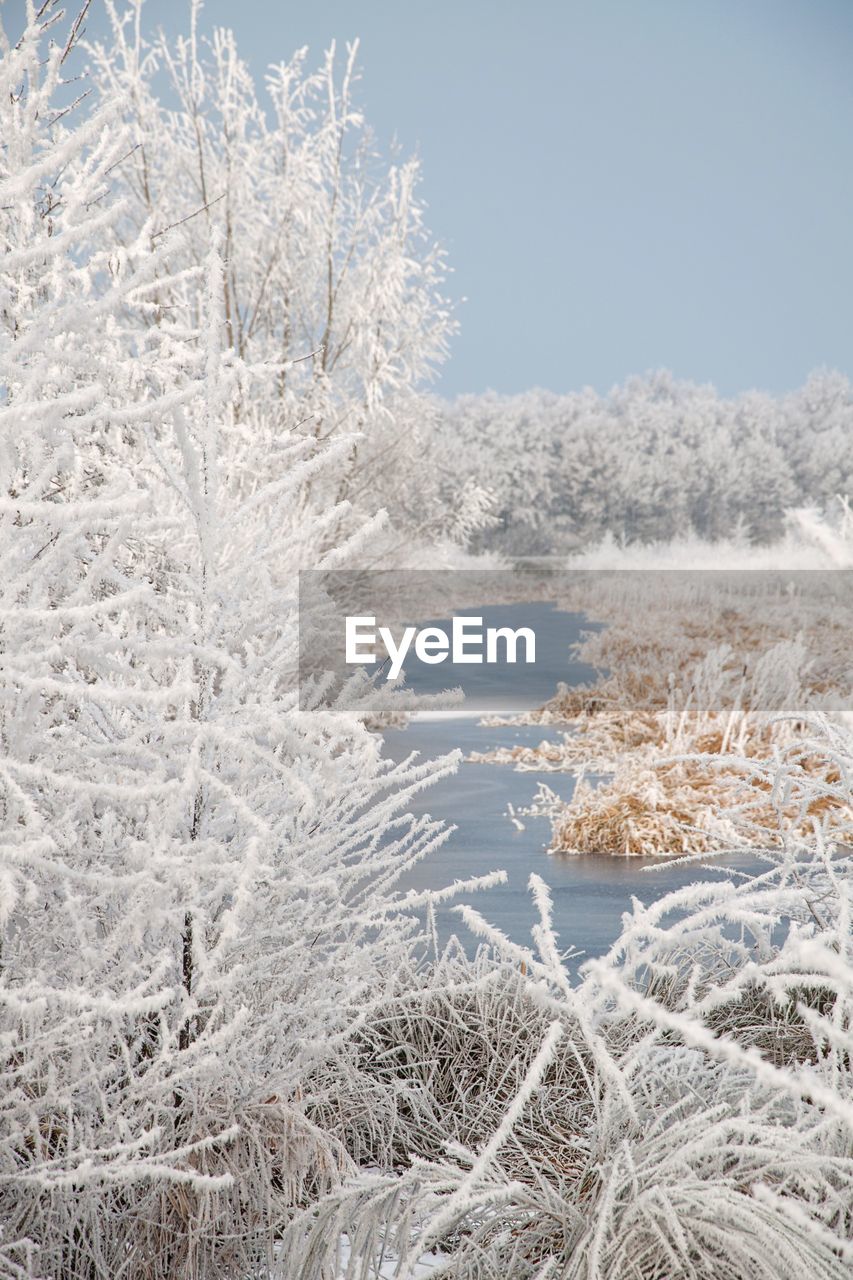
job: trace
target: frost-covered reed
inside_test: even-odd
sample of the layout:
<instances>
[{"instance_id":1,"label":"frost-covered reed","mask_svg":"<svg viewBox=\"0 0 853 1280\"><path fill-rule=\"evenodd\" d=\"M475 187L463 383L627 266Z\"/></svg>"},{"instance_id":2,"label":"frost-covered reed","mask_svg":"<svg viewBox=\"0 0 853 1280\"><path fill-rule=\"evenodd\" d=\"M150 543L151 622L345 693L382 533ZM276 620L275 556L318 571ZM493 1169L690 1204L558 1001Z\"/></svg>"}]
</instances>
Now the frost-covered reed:
<instances>
[{"instance_id":1,"label":"frost-covered reed","mask_svg":"<svg viewBox=\"0 0 853 1280\"><path fill-rule=\"evenodd\" d=\"M697 862L697 881L646 906L636 902L609 954L584 966L579 981L569 978L553 928L548 890L535 875L530 886L541 915L531 950L508 941L471 908L461 908L464 920L484 941L471 986L461 953L450 951L421 980L424 1000L396 1001L370 1030L365 1065L378 1086L393 1082L396 1103L385 1112L342 1096L338 1104L342 1136L353 1104L359 1117L348 1134L362 1161L376 1166L374 1179L342 1188L297 1219L285 1237L282 1275L297 1274L301 1257L319 1270L340 1230L359 1242L359 1257L346 1275L367 1277L371 1260L390 1246L413 1265L425 1246L440 1244L436 1276L610 1280L685 1277L704 1280L818 1276L842 1280L853 1261L853 1080L850 1033L853 993L850 827L841 846L828 840L818 820L807 837L788 834L775 850L756 849L764 868L752 876ZM811 748L830 755L839 769L838 793L849 800L853 746L849 732L815 723ZM807 801L819 790L811 776L777 762L768 767L768 780Z\"/></svg>"},{"instance_id":2,"label":"frost-covered reed","mask_svg":"<svg viewBox=\"0 0 853 1280\"><path fill-rule=\"evenodd\" d=\"M853 623L849 574L825 570L802 576L657 570L566 574L565 601L607 625L583 638L578 654L602 673L593 685L559 689L545 705L516 719L565 729L561 736L539 744L476 754L470 758L541 772L572 772L578 779L568 802L541 784L530 811L550 818L554 852L627 856L678 856L721 848L734 838L737 818L744 806L766 842L777 840L780 823L810 824L818 802L802 807L756 791L758 761L797 753L801 768L831 784L836 768L820 753L809 755L797 747L807 717L823 708L844 717L852 700L847 638ZM830 821L848 822L849 804L826 798L820 803Z\"/></svg>"}]
</instances>

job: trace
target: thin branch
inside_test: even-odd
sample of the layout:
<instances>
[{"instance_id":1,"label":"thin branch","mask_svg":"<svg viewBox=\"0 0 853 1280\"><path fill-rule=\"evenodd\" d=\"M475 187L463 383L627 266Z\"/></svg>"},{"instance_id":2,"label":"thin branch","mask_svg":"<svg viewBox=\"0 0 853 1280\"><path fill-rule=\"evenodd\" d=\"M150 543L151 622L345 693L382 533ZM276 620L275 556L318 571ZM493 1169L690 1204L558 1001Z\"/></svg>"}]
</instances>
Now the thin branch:
<instances>
[{"instance_id":1,"label":"thin branch","mask_svg":"<svg viewBox=\"0 0 853 1280\"><path fill-rule=\"evenodd\" d=\"M169 231L184 224L204 212L211 208L220 201L225 198L225 193L223 193L211 201L201 206L190 214L183 218L153 233L151 237L152 241L165 234Z\"/></svg>"},{"instance_id":2,"label":"thin branch","mask_svg":"<svg viewBox=\"0 0 853 1280\"><path fill-rule=\"evenodd\" d=\"M77 17L71 27L67 41L59 64L63 64L82 33L81 28L82 24L91 5L91 0L86 0Z\"/></svg>"}]
</instances>

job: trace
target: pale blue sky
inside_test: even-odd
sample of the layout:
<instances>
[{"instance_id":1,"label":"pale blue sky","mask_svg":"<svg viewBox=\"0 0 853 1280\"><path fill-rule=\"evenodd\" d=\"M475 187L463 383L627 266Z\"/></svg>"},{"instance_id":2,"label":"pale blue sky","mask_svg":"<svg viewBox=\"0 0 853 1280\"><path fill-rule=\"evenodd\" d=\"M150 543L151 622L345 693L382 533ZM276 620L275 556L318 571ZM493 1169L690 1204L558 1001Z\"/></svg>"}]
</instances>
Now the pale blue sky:
<instances>
[{"instance_id":1,"label":"pale blue sky","mask_svg":"<svg viewBox=\"0 0 853 1280\"><path fill-rule=\"evenodd\" d=\"M234 26L241 48L257 72L306 43L318 52L332 38L361 37L361 101L382 145L396 137L422 157L430 226L450 251L461 330L437 389L446 394L491 388L512 393L537 384L561 392L590 384L602 390L631 374L666 365L679 376L713 382L725 393L756 386L776 390L794 387L817 365L831 365L853 374L853 0L507 0L206 0L205 22ZM148 21L174 27L181 0L147 0Z\"/></svg>"}]
</instances>

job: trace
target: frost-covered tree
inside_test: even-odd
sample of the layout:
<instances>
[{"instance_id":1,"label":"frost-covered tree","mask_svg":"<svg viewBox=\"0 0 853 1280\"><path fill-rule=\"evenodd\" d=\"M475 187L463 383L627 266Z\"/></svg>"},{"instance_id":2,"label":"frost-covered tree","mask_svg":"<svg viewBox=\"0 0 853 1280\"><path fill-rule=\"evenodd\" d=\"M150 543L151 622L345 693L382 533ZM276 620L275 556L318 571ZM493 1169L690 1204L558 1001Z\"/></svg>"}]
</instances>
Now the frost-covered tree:
<instances>
[{"instance_id":1,"label":"frost-covered tree","mask_svg":"<svg viewBox=\"0 0 853 1280\"><path fill-rule=\"evenodd\" d=\"M548 549L547 523L553 504L552 482L558 468L559 442L553 431L548 409L553 398L537 391L529 396L510 399L491 394L461 396L449 411L436 405L434 428L437 440L434 453L439 467L448 474L463 475L481 484L491 496L488 525L476 537L475 545L514 549L521 552Z\"/></svg>"},{"instance_id":2,"label":"frost-covered tree","mask_svg":"<svg viewBox=\"0 0 853 1280\"><path fill-rule=\"evenodd\" d=\"M151 1059L145 1044L177 997L173 962L160 944L137 950L162 896L155 859L145 857L155 813L172 786L141 723L173 714L191 689L180 677L152 680L145 645L163 618L147 544L169 522L155 514L134 469L133 442L154 426L165 405L145 389L147 365L160 349L133 350L120 317L126 308L147 307L160 262L136 243L120 256L106 251L107 229L121 213L109 197L109 176L129 147L114 110L102 108L81 122L59 100L71 38L55 43L50 7L28 7L27 28L14 46L5 36L0 64L2 256L0 263L0 380L3 412L2 593L3 966L2 971L3 1061L2 1192L5 1222L39 1246L37 1271L78 1273L74 1213L56 1212L57 1190L100 1178L146 1179L146 1163L166 1176L193 1144L186 1131L169 1154L155 1154L158 1134L144 1103L123 1105L135 1066Z\"/></svg>"},{"instance_id":3,"label":"frost-covered tree","mask_svg":"<svg viewBox=\"0 0 853 1280\"><path fill-rule=\"evenodd\" d=\"M428 464L433 409L421 389L445 355L454 323L444 292L445 256L425 228L417 159L385 164L357 104L357 45L325 52L316 71L310 67L307 48L269 69L261 96L229 30L217 29L208 37L200 31L200 3L188 5L189 32L177 42L146 32L142 2L124 10L108 0L113 42L93 50L93 76L106 95L121 97L137 146L117 176L129 200L116 237L133 238L147 221L156 229L175 225L171 260L177 269L201 263L213 228L221 226L224 269L220 304L224 343L244 361L280 367L242 417L261 436L283 422L294 423L317 446L346 435L350 446L314 482L328 503L350 502L357 514L388 510L392 528L381 541L386 552L410 551L419 538L436 544L437 515L449 529L471 522L477 495ZM359 522L346 523L346 508L338 504L338 521L346 533Z\"/></svg>"},{"instance_id":4,"label":"frost-covered tree","mask_svg":"<svg viewBox=\"0 0 853 1280\"><path fill-rule=\"evenodd\" d=\"M119 86L103 105L70 110L62 72L75 32L58 39L52 8L29 5L26 29L16 43L4 37L0 67L0 376L3 440L0 518L3 683L0 716L2 967L0 971L0 1211L3 1265L44 1277L248 1275L270 1262L277 1232L295 1205L352 1167L345 1150L315 1126L304 1082L369 1012L418 937L417 899L394 894L399 874L441 837L438 823L406 816L408 797L449 764L390 766L362 722L368 704L350 687L336 704L301 710L297 701L295 579L299 567L346 564L375 533L329 497L357 440L341 428L329 441L301 430L285 401L260 436L253 420L271 382L293 370L296 347L271 370L234 349L222 303L229 266L225 237L212 226L203 260L193 263L152 218L128 235L132 211L116 195L117 175L135 153Z\"/></svg>"},{"instance_id":5,"label":"frost-covered tree","mask_svg":"<svg viewBox=\"0 0 853 1280\"><path fill-rule=\"evenodd\" d=\"M814 373L800 390L785 398L782 407L784 415L784 440L797 487L797 501L801 504L827 505L838 495L850 495L853 491L853 455L850 448L851 433L853 429L853 389L848 379L839 373L825 370Z\"/></svg>"}]
</instances>

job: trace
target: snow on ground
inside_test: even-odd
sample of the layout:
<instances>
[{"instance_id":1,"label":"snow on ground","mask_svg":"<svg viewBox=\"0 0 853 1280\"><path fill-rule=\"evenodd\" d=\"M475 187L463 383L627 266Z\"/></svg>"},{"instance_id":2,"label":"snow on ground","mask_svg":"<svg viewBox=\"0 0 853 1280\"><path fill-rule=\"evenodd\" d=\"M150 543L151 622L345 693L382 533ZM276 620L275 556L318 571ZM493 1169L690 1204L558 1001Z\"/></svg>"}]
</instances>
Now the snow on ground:
<instances>
[{"instance_id":1,"label":"snow on ground","mask_svg":"<svg viewBox=\"0 0 853 1280\"><path fill-rule=\"evenodd\" d=\"M433 1275L440 1263L447 1261L446 1255L430 1252L414 1265L413 1270L407 1275L407 1280L423 1280L427 1277ZM389 1250L377 1269L370 1272L370 1280L397 1280L400 1259L397 1254ZM338 1280L347 1280L347 1269L350 1259L350 1249L347 1237L343 1236L341 1240Z\"/></svg>"}]
</instances>

